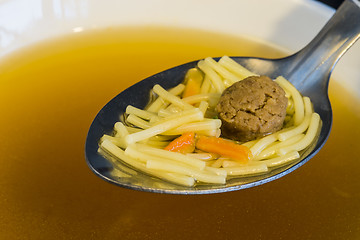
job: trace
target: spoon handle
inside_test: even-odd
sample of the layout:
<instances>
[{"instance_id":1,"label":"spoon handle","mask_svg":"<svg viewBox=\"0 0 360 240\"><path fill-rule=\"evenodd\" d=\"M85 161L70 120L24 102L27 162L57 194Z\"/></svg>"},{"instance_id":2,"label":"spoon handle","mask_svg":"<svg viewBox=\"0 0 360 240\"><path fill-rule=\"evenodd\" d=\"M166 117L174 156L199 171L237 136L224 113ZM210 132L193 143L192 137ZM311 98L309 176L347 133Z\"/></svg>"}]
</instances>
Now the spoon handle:
<instances>
[{"instance_id":1,"label":"spoon handle","mask_svg":"<svg viewBox=\"0 0 360 240\"><path fill-rule=\"evenodd\" d=\"M345 0L332 17L313 40L308 45L298 52L286 59L287 67L287 74L284 74L294 83L295 83L299 90L308 88L307 84L310 84L320 90L327 91L329 77L336 63L350 47L360 36L360 2L356 0Z\"/></svg>"}]
</instances>

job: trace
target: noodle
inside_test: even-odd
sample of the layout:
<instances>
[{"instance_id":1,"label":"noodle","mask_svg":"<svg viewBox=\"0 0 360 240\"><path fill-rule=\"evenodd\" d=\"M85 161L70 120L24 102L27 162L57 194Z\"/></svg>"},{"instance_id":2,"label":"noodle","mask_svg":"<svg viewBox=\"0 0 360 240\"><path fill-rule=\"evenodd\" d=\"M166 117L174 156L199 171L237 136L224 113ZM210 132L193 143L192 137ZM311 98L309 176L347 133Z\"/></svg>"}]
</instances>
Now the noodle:
<instances>
[{"instance_id":1,"label":"noodle","mask_svg":"<svg viewBox=\"0 0 360 240\"><path fill-rule=\"evenodd\" d=\"M133 114L141 118L146 120L150 120L152 118L156 116L156 115L148 111L139 109L133 106L129 105L128 105L126 109L126 113L129 114Z\"/></svg>"},{"instance_id":2,"label":"noodle","mask_svg":"<svg viewBox=\"0 0 360 240\"><path fill-rule=\"evenodd\" d=\"M227 56L223 56L219 61L219 64L224 67L228 69L231 73L232 72L237 75L240 79L241 80L247 77L256 75L258 74L253 73L236 62Z\"/></svg>"},{"instance_id":3,"label":"noodle","mask_svg":"<svg viewBox=\"0 0 360 240\"><path fill-rule=\"evenodd\" d=\"M315 113L313 113L311 117L309 128L304 138L302 138L302 140L293 145L282 148L281 148L277 151L282 155L283 155L290 151L294 150L299 151L304 149L310 145L314 140L318 131L319 126L320 122L320 118L319 114Z\"/></svg>"},{"instance_id":4,"label":"noodle","mask_svg":"<svg viewBox=\"0 0 360 240\"><path fill-rule=\"evenodd\" d=\"M202 60L198 62L198 66L209 78L210 79L212 84L215 88L218 93L222 93L224 90L225 89L223 81L222 81L220 76L203 60Z\"/></svg>"},{"instance_id":5,"label":"noodle","mask_svg":"<svg viewBox=\"0 0 360 240\"><path fill-rule=\"evenodd\" d=\"M209 106L209 103L205 101L201 101L198 108L199 108L199 109L203 114L205 117L205 114Z\"/></svg>"},{"instance_id":6,"label":"noodle","mask_svg":"<svg viewBox=\"0 0 360 240\"><path fill-rule=\"evenodd\" d=\"M180 164L176 163L165 163L163 162L150 159L146 163L146 167L150 169L155 169L161 171L182 174L193 177L198 180L204 182L209 183L220 184L224 184L226 181L226 176L220 175L218 175L208 170L206 171L200 171L192 168L186 167Z\"/></svg>"},{"instance_id":7,"label":"noodle","mask_svg":"<svg viewBox=\"0 0 360 240\"><path fill-rule=\"evenodd\" d=\"M204 60L210 67L211 67L220 75L231 82L231 84L235 83L235 82L239 81L239 78L230 72L213 59L209 57Z\"/></svg>"},{"instance_id":8,"label":"noodle","mask_svg":"<svg viewBox=\"0 0 360 240\"><path fill-rule=\"evenodd\" d=\"M298 152L296 151L292 151L282 156L277 157L262 161L262 163L264 163L269 167L274 167L286 164L290 162L291 161L298 159L300 156Z\"/></svg>"},{"instance_id":9,"label":"noodle","mask_svg":"<svg viewBox=\"0 0 360 240\"><path fill-rule=\"evenodd\" d=\"M156 84L153 88L153 91L157 94L163 99L183 109L189 109L193 108L193 106L185 102L181 99L175 95L170 92L167 91L160 86L161 85Z\"/></svg>"},{"instance_id":10,"label":"noodle","mask_svg":"<svg viewBox=\"0 0 360 240\"><path fill-rule=\"evenodd\" d=\"M303 120L304 116L304 106L303 99L301 95L296 88L283 77L281 76L280 76L275 79L275 80L282 88L287 90L291 95L293 100L295 112L294 115L294 123L295 125L299 125Z\"/></svg>"},{"instance_id":11,"label":"noodle","mask_svg":"<svg viewBox=\"0 0 360 240\"><path fill-rule=\"evenodd\" d=\"M221 158L218 159L214 162L212 163L211 167L216 168L220 168L222 166L225 159Z\"/></svg>"},{"instance_id":12,"label":"noodle","mask_svg":"<svg viewBox=\"0 0 360 240\"><path fill-rule=\"evenodd\" d=\"M312 113L312 108L310 100L308 97L304 97L305 109L305 113L306 111L305 117L303 120L297 127L289 129L288 131L283 131L285 132L278 133L278 137L280 141L284 141L289 138L296 135L304 132L308 128L310 121Z\"/></svg>"},{"instance_id":13,"label":"noodle","mask_svg":"<svg viewBox=\"0 0 360 240\"><path fill-rule=\"evenodd\" d=\"M205 162L201 160L182 154L181 153L173 152L161 149L156 149L142 145L135 145L135 149L138 151L140 150L145 153L153 156L171 160L173 161L180 162L184 164L198 168L199 170L203 170L205 166ZM131 145L127 148L132 147Z\"/></svg>"},{"instance_id":14,"label":"noodle","mask_svg":"<svg viewBox=\"0 0 360 240\"><path fill-rule=\"evenodd\" d=\"M233 176L237 176L241 175L242 176L255 175L263 173L265 173L269 170L268 169L267 165L263 163L260 163L256 165L250 165L238 167L234 167L222 168L226 170L228 175Z\"/></svg>"},{"instance_id":15,"label":"noodle","mask_svg":"<svg viewBox=\"0 0 360 240\"><path fill-rule=\"evenodd\" d=\"M204 93L202 94L194 95L181 99L185 102L189 104L194 104L203 101L209 101L211 99L216 99L218 100L220 98L221 94L215 93Z\"/></svg>"},{"instance_id":16,"label":"noodle","mask_svg":"<svg viewBox=\"0 0 360 240\"><path fill-rule=\"evenodd\" d=\"M216 158L214 155L215 154L207 153L187 153L186 156L188 156L196 158L201 160L206 161L212 160Z\"/></svg>"},{"instance_id":17,"label":"noodle","mask_svg":"<svg viewBox=\"0 0 360 240\"><path fill-rule=\"evenodd\" d=\"M128 116L126 120L128 124L129 123L138 127L139 127L143 129L147 129L151 127L151 125L146 121L133 114L132 114L128 115Z\"/></svg>"},{"instance_id":18,"label":"noodle","mask_svg":"<svg viewBox=\"0 0 360 240\"><path fill-rule=\"evenodd\" d=\"M148 168L142 163L129 157L125 155L124 151L119 148L107 140L105 140L101 143L100 147L105 150L112 155L117 158L117 160L123 161L128 164L143 172L159 178L177 184L187 186L193 186L195 182L194 178L184 175L173 174L164 172L155 171Z\"/></svg>"},{"instance_id":19,"label":"noodle","mask_svg":"<svg viewBox=\"0 0 360 240\"><path fill-rule=\"evenodd\" d=\"M194 109L194 113L184 115L183 113L175 114L176 116L172 119L161 123L151 127L142 131L130 134L125 137L126 144L130 144L135 143L139 141L147 139L158 134L160 134L167 131L171 129L182 125L183 124L195 121L202 120L203 116L202 112L198 109Z\"/></svg>"},{"instance_id":20,"label":"noodle","mask_svg":"<svg viewBox=\"0 0 360 240\"><path fill-rule=\"evenodd\" d=\"M186 132L190 132L209 131L219 129L221 125L221 120L219 119L204 119L204 121L191 123L185 124L172 130L171 130L164 132L164 134L177 135L179 135Z\"/></svg>"},{"instance_id":21,"label":"noodle","mask_svg":"<svg viewBox=\"0 0 360 240\"><path fill-rule=\"evenodd\" d=\"M121 122L116 122L114 126L114 130L116 131L116 136L121 137L123 137L129 134L129 132L126 126Z\"/></svg>"},{"instance_id":22,"label":"noodle","mask_svg":"<svg viewBox=\"0 0 360 240\"><path fill-rule=\"evenodd\" d=\"M261 160L270 157L276 153L276 150L286 146L292 145L296 143L302 139L305 135L303 134L298 134L288 139L287 141L277 142L270 146L266 148L259 154L255 157L254 156L254 160Z\"/></svg>"},{"instance_id":23,"label":"noodle","mask_svg":"<svg viewBox=\"0 0 360 240\"><path fill-rule=\"evenodd\" d=\"M163 107L167 105L168 103L164 102L166 101L160 97L158 97L152 104L147 107L147 111L152 112L157 112ZM185 89L185 85L184 84L180 84L175 87L169 90L169 94L170 93L176 96L181 94L184 90Z\"/></svg>"},{"instance_id":24,"label":"noodle","mask_svg":"<svg viewBox=\"0 0 360 240\"><path fill-rule=\"evenodd\" d=\"M209 93L212 86L211 82L208 76L206 75L203 82L201 86L200 93L203 94Z\"/></svg>"},{"instance_id":25,"label":"noodle","mask_svg":"<svg viewBox=\"0 0 360 240\"><path fill-rule=\"evenodd\" d=\"M261 151L272 143L276 141L277 139L275 134L271 134L271 135L264 137L261 139L255 144L250 149L253 155L253 156L257 156Z\"/></svg>"}]
</instances>

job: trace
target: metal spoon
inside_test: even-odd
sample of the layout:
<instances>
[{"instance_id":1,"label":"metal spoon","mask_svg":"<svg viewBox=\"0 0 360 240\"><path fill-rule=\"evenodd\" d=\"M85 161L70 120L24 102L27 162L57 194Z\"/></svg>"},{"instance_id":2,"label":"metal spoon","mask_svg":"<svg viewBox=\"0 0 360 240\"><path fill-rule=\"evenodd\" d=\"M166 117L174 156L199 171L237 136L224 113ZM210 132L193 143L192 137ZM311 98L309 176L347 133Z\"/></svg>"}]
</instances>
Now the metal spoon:
<instances>
[{"instance_id":1,"label":"metal spoon","mask_svg":"<svg viewBox=\"0 0 360 240\"><path fill-rule=\"evenodd\" d=\"M155 84L159 84L165 88L170 88L182 82L187 70L196 66L197 60L165 71L152 76L132 86L119 94L101 109L90 127L86 141L85 152L88 165L95 174L107 181L126 188L152 192L179 194L205 194L231 191L243 189L266 183L279 178L297 169L314 156L324 145L330 133L332 122L332 111L327 91L330 75L336 63L341 57L360 36L360 3L355 0L346 0L314 39L302 50L288 57L280 59L267 59L243 57L234 57L233 59L254 72L274 78L281 75L288 79L302 94L311 98L316 112L320 114L323 124L317 143L309 150L302 154L301 159L292 165L279 168L264 175L246 178L231 179L224 185L197 185L191 188L176 185L148 176L114 160L105 158L97 152L99 140L104 133L111 133L115 122L119 120L119 116L125 111L126 106L130 104L142 108L148 103L149 92Z\"/></svg>"}]
</instances>

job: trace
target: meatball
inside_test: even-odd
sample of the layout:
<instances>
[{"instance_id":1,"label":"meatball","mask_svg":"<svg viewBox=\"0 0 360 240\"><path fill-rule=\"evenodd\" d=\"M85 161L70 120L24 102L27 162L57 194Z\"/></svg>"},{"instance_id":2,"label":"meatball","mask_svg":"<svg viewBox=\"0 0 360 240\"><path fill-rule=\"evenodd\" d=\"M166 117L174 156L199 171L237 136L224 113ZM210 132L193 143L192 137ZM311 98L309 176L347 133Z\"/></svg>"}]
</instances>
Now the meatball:
<instances>
[{"instance_id":1,"label":"meatball","mask_svg":"<svg viewBox=\"0 0 360 240\"><path fill-rule=\"evenodd\" d=\"M254 140L277 131L281 129L286 115L286 110L288 99L286 98L284 90L275 82L266 76L251 76L243 80L235 83L224 91L216 108L219 117L222 121L222 135L233 140L244 141Z\"/></svg>"}]
</instances>

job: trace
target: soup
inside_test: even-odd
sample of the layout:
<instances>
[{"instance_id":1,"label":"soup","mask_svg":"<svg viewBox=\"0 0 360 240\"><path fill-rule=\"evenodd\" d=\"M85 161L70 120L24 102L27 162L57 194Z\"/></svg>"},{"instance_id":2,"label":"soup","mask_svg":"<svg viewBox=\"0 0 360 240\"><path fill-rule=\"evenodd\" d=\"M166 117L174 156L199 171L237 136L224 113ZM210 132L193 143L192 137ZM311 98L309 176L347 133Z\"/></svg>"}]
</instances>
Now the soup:
<instances>
[{"instance_id":1,"label":"soup","mask_svg":"<svg viewBox=\"0 0 360 240\"><path fill-rule=\"evenodd\" d=\"M334 125L330 138L320 153L299 169L280 179L258 187L229 193L198 196L179 196L145 193L121 188L108 183L95 176L86 165L84 155L84 145L87 132L92 120L101 107L114 96L136 82L152 74L182 63L209 56L236 55L251 55L267 57L284 57L284 52L258 41L192 30L144 27L140 28L119 29L115 28L79 33L41 43L18 51L2 59L0 63L0 107L2 114L0 121L0 164L2 172L0 176L0 239L25 238L38 239L71 238L172 239L222 237L249 239L264 238L316 239L323 238L354 239L360 235L360 200L358 174L360 167L357 151L359 144L356 138L360 133L358 109L354 109L358 100L350 96L344 100L345 91L333 81L329 84L334 113Z\"/></svg>"}]
</instances>

